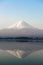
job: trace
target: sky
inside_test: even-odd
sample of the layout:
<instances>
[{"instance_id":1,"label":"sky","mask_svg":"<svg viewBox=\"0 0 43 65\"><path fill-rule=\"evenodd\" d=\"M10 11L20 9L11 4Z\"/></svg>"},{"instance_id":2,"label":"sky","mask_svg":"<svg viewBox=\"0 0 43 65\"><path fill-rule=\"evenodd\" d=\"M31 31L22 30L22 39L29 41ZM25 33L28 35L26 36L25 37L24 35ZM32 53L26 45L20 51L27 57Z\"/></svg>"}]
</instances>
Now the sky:
<instances>
[{"instance_id":1,"label":"sky","mask_svg":"<svg viewBox=\"0 0 43 65\"><path fill-rule=\"evenodd\" d=\"M9 26L10 25L15 24L15 22L17 22L21 20L23 20L27 22L35 27L42 29L43 29L43 0L0 0L0 28L5 28Z\"/></svg>"}]
</instances>

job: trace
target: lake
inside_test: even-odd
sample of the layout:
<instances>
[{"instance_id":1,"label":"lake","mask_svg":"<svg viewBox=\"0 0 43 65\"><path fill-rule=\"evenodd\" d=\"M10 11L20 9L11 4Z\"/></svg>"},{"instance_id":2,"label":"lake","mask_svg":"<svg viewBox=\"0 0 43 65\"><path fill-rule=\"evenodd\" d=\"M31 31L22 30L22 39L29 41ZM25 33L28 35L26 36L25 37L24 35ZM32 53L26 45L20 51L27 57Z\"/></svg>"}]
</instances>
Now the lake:
<instances>
[{"instance_id":1,"label":"lake","mask_svg":"<svg viewBox=\"0 0 43 65\"><path fill-rule=\"evenodd\" d=\"M0 61L0 65L43 65L43 42L0 42ZM22 50L26 52L27 50L29 52L26 57L22 58L17 58L17 57L10 54L4 51L1 51L2 50L13 50L11 51L16 50L14 49L19 50L17 49Z\"/></svg>"}]
</instances>

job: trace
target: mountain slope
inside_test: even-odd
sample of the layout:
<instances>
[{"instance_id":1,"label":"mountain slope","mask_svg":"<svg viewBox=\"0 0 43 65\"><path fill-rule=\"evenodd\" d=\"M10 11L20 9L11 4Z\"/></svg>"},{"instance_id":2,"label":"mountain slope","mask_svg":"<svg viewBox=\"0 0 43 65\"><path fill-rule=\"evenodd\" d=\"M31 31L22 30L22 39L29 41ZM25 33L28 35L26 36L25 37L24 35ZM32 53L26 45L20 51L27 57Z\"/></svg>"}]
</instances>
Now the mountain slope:
<instances>
[{"instance_id":1,"label":"mountain slope","mask_svg":"<svg viewBox=\"0 0 43 65\"><path fill-rule=\"evenodd\" d=\"M33 27L24 21L19 21L19 22L8 27L9 29L13 28L13 29L17 28L16 29L28 28L32 28Z\"/></svg>"},{"instance_id":2,"label":"mountain slope","mask_svg":"<svg viewBox=\"0 0 43 65\"><path fill-rule=\"evenodd\" d=\"M43 37L43 30L38 30L40 29L35 28L29 24L24 21L19 21L18 23L14 24L13 25L8 27L8 28L0 30L0 38L2 36L6 37L4 36L11 37L15 37L22 36L26 36L31 37L29 36L33 37L31 36L39 37L37 36Z\"/></svg>"}]
</instances>

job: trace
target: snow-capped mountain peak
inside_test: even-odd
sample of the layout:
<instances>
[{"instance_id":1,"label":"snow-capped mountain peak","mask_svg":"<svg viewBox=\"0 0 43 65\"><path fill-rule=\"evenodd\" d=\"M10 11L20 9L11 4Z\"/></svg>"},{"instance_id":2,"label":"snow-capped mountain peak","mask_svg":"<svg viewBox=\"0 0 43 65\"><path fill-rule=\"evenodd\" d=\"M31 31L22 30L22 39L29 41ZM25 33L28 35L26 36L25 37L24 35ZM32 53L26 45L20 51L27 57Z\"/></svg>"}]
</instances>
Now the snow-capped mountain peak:
<instances>
[{"instance_id":1,"label":"snow-capped mountain peak","mask_svg":"<svg viewBox=\"0 0 43 65\"><path fill-rule=\"evenodd\" d=\"M38 37L41 36L39 37L43 36L43 30L41 30L36 28L24 21L21 21L17 22L17 23L10 26L5 29L1 30L0 31L0 37L16 37L23 36L28 37L32 36L36 37L34 36Z\"/></svg>"},{"instance_id":2,"label":"snow-capped mountain peak","mask_svg":"<svg viewBox=\"0 0 43 65\"><path fill-rule=\"evenodd\" d=\"M7 28L15 28L19 29L26 28L31 28L33 27L24 21L21 21L17 22L17 23L10 26Z\"/></svg>"},{"instance_id":3,"label":"snow-capped mountain peak","mask_svg":"<svg viewBox=\"0 0 43 65\"><path fill-rule=\"evenodd\" d=\"M28 26L28 24L24 21L19 21L17 25L16 23L16 27L19 28L27 28Z\"/></svg>"}]
</instances>

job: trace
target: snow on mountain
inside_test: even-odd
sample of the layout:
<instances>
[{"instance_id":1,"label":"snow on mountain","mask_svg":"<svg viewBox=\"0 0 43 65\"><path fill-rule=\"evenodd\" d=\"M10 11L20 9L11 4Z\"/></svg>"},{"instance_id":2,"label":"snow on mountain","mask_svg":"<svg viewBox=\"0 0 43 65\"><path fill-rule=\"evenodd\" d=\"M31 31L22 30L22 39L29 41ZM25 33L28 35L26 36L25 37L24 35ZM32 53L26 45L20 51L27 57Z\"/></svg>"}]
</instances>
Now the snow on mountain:
<instances>
[{"instance_id":1,"label":"snow on mountain","mask_svg":"<svg viewBox=\"0 0 43 65\"><path fill-rule=\"evenodd\" d=\"M24 21L19 21L19 22L8 27L9 29L12 28L22 29L23 28L31 28L33 27Z\"/></svg>"},{"instance_id":2,"label":"snow on mountain","mask_svg":"<svg viewBox=\"0 0 43 65\"><path fill-rule=\"evenodd\" d=\"M17 22L17 23L10 26L5 29L0 30L0 38L2 36L6 37L5 36L10 37L14 37L23 36L27 36L25 37L29 36L28 37L32 36L30 37L34 36L38 37L36 36L43 36L43 30L38 29L29 24L24 21L21 21Z\"/></svg>"}]
</instances>

